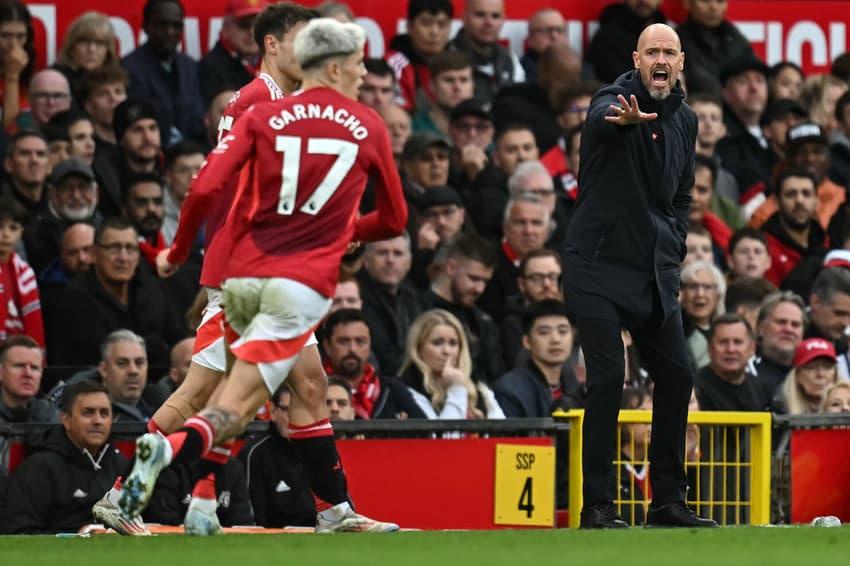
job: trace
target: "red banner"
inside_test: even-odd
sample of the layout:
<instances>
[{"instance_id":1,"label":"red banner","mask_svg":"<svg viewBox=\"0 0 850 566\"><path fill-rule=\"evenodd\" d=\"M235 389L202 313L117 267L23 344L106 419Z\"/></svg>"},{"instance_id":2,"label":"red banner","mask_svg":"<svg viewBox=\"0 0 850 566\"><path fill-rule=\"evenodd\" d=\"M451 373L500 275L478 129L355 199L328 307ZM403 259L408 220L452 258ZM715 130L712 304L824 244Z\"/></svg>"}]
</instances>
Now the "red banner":
<instances>
[{"instance_id":1,"label":"red banner","mask_svg":"<svg viewBox=\"0 0 850 566\"><path fill-rule=\"evenodd\" d=\"M806 523L819 516L835 515L843 522L850 522L850 441L850 430L842 429L813 429L811 430L793 430L791 438L791 520L795 523Z\"/></svg>"},{"instance_id":2,"label":"red banner","mask_svg":"<svg viewBox=\"0 0 850 566\"><path fill-rule=\"evenodd\" d=\"M802 65L807 73L826 72L833 58L847 50L848 1L842 0L730 0L728 16L752 42L757 52L770 64L787 59ZM36 21L36 44L41 66L55 61L68 25L83 12L89 10L101 11L110 17L116 32L121 55L131 52L144 38L141 29L143 0L120 2L113 0L69 0L42 2L36 1L27 2ZM543 7L559 8L567 21L568 37L571 44L581 52L598 25L596 20L603 7L617 0L526 0L506 2L506 15L502 35L515 51L521 52L527 31L527 17ZM348 4L368 33L370 56L381 57L390 38L405 28L406 1L348 0ZM227 0L183 0L186 12L183 48L185 52L197 58L207 52L216 42ZM668 0L663 7L668 18L675 23L681 21L685 14L680 1ZM461 27L463 0L454 0L455 10L452 33ZM316 5L320 0L305 0L305 5Z\"/></svg>"}]
</instances>

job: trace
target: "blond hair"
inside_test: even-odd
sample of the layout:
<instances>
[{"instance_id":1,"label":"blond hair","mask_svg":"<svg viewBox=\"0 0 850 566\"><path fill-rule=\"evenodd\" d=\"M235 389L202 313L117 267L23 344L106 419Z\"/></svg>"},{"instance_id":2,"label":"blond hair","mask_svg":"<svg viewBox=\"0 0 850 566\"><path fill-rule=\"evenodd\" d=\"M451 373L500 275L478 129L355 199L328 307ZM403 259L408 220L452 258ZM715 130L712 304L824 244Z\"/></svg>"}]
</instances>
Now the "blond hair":
<instances>
[{"instance_id":1,"label":"blond hair","mask_svg":"<svg viewBox=\"0 0 850 566\"><path fill-rule=\"evenodd\" d=\"M115 36L113 27L107 16L97 11L89 11L82 14L71 23L64 38L58 58L59 63L76 68L71 55L72 48L81 40L93 36L102 36L107 45L107 54L103 66L119 63L115 48Z\"/></svg>"},{"instance_id":2,"label":"blond hair","mask_svg":"<svg viewBox=\"0 0 850 566\"><path fill-rule=\"evenodd\" d=\"M797 380L797 370L800 368L793 368L788 374L781 388L782 396L785 399L787 407L787 414L794 415L807 414L812 412ZM834 367L834 376L833 386L838 383L839 377L836 363ZM818 405L822 405L826 397L826 393L824 397Z\"/></svg>"},{"instance_id":3,"label":"blond hair","mask_svg":"<svg viewBox=\"0 0 850 566\"><path fill-rule=\"evenodd\" d=\"M485 416L477 407L479 391L471 377L472 363L467 338L462 324L454 315L444 309L433 309L423 313L415 319L410 328L408 333L405 351L405 357L401 370L402 374L413 365L423 376L423 385L425 390L431 397L431 403L437 413L441 412L446 400L447 393L444 381L435 378L433 370L425 363L420 354L421 349L437 326L444 325L452 327L457 334L460 351L456 361L457 367L463 375L463 385L467 391L469 407L475 418L485 418Z\"/></svg>"}]
</instances>

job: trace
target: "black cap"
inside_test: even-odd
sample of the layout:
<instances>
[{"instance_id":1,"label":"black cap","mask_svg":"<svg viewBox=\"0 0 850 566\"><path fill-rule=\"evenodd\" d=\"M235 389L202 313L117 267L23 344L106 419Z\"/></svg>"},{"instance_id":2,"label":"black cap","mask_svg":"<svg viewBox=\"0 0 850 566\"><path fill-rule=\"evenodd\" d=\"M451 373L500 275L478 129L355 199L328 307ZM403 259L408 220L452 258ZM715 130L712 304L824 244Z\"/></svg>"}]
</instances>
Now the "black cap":
<instances>
[{"instance_id":1,"label":"black cap","mask_svg":"<svg viewBox=\"0 0 850 566\"><path fill-rule=\"evenodd\" d=\"M805 122L794 126L788 129L786 136L786 151L790 151L802 144L808 142L820 143L828 147L829 142L823 128L818 124L811 122Z\"/></svg>"},{"instance_id":2,"label":"black cap","mask_svg":"<svg viewBox=\"0 0 850 566\"><path fill-rule=\"evenodd\" d=\"M451 147L448 141L434 132L419 132L411 135L405 143L402 152L402 159L406 160L419 157L425 150L434 145L439 145L447 149Z\"/></svg>"},{"instance_id":3,"label":"black cap","mask_svg":"<svg viewBox=\"0 0 850 566\"><path fill-rule=\"evenodd\" d=\"M76 158L69 158L58 163L54 168L48 180L49 183L56 186L62 182L67 177L73 175L85 178L88 182L95 182L95 177L94 172L90 166L81 160Z\"/></svg>"},{"instance_id":4,"label":"black cap","mask_svg":"<svg viewBox=\"0 0 850 566\"><path fill-rule=\"evenodd\" d=\"M451 110L450 117L450 122L453 122L462 117L468 115L474 115L486 120L492 120L490 112L490 104L473 98L469 98L459 103Z\"/></svg>"},{"instance_id":5,"label":"black cap","mask_svg":"<svg viewBox=\"0 0 850 566\"><path fill-rule=\"evenodd\" d=\"M463 208L463 202L458 192L453 188L449 186L434 186L426 188L421 200L422 208L425 209L435 206L455 205Z\"/></svg>"},{"instance_id":6,"label":"black cap","mask_svg":"<svg viewBox=\"0 0 850 566\"><path fill-rule=\"evenodd\" d=\"M729 79L748 71L754 70L759 72L767 78L769 70L769 67L760 59L752 54L746 54L734 58L728 61L721 67L719 75L720 83L724 86Z\"/></svg>"},{"instance_id":7,"label":"black cap","mask_svg":"<svg viewBox=\"0 0 850 566\"><path fill-rule=\"evenodd\" d=\"M155 121L159 121L159 113L157 107L151 102L145 99L127 99L116 107L113 116L113 129L117 140L120 142L127 129L136 122L143 119L152 119Z\"/></svg>"},{"instance_id":8,"label":"black cap","mask_svg":"<svg viewBox=\"0 0 850 566\"><path fill-rule=\"evenodd\" d=\"M761 117L760 124L764 126L775 120L781 119L790 113L793 113L802 118L808 118L807 112L797 100L784 98L786 99L777 99L773 100L768 103L764 112Z\"/></svg>"}]
</instances>

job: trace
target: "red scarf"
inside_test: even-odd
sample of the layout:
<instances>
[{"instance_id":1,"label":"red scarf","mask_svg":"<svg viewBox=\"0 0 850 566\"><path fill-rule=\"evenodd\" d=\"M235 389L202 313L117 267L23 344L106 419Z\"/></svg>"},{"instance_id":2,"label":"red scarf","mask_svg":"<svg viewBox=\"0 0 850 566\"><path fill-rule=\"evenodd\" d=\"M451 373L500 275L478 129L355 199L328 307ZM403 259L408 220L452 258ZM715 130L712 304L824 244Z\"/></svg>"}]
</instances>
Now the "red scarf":
<instances>
[{"instance_id":1,"label":"red scarf","mask_svg":"<svg viewBox=\"0 0 850 566\"><path fill-rule=\"evenodd\" d=\"M156 271L156 258L159 252L168 247L167 246L161 231L157 233L156 246L152 245L143 237L139 236L139 248L141 253L150 266Z\"/></svg>"},{"instance_id":2,"label":"red scarf","mask_svg":"<svg viewBox=\"0 0 850 566\"><path fill-rule=\"evenodd\" d=\"M521 259L511 247L505 238L503 239L501 244L502 250L504 254L511 262L515 267L518 267Z\"/></svg>"},{"instance_id":3,"label":"red scarf","mask_svg":"<svg viewBox=\"0 0 850 566\"><path fill-rule=\"evenodd\" d=\"M352 389L352 405L358 418L365 420L372 419L375 403L379 399L381 392L381 385L373 366L367 363L364 368L364 374L358 385ZM324 369L329 376L337 375L330 363L326 361Z\"/></svg>"}]
</instances>

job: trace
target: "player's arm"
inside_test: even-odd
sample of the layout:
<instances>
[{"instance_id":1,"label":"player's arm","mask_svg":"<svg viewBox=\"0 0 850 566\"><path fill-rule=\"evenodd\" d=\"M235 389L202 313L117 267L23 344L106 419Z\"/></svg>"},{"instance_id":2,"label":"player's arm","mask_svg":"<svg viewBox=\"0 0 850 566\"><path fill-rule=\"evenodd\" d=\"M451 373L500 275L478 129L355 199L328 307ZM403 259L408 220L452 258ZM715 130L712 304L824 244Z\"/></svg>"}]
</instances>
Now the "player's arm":
<instances>
[{"instance_id":1,"label":"player's arm","mask_svg":"<svg viewBox=\"0 0 850 566\"><path fill-rule=\"evenodd\" d=\"M223 136L216 148L210 154L191 185L188 195L181 209L177 232L165 258L170 265L178 265L186 261L205 217L208 211L214 206L223 190L240 170L254 151L254 130L251 126L253 114L247 112L238 122L232 131Z\"/></svg>"},{"instance_id":2,"label":"player's arm","mask_svg":"<svg viewBox=\"0 0 850 566\"><path fill-rule=\"evenodd\" d=\"M353 240L358 241L376 241L392 238L401 234L406 226L408 214L406 202L403 195L400 177L395 167L388 135L384 127L377 130L379 139L375 140L378 148L377 158L373 163L370 175L374 182L376 195L376 210L358 218L355 222Z\"/></svg>"}]
</instances>

